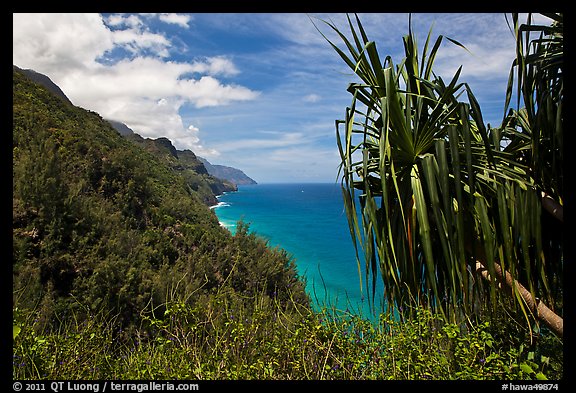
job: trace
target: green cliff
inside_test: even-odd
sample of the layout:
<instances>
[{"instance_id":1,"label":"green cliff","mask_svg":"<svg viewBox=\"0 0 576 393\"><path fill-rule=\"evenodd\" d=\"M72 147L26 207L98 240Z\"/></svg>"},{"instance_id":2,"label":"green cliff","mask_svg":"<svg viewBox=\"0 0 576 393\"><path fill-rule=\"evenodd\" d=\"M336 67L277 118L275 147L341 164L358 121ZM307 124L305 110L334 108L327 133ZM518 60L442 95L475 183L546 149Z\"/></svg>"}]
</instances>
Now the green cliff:
<instances>
[{"instance_id":1,"label":"green cliff","mask_svg":"<svg viewBox=\"0 0 576 393\"><path fill-rule=\"evenodd\" d=\"M307 305L309 301L292 261L284 251L270 249L264 241L242 229L234 236L219 225L217 218L207 205L214 202L214 194L222 184L203 171L191 152L176 152L168 139L151 140L135 137L130 140L122 136L98 114L72 105L33 81L15 67L13 77L13 306L20 310L34 310L46 329L54 329L73 312L86 315L98 311L111 313L125 329L136 329L141 322L141 313L152 306L162 308L167 302L177 300L193 306L223 291L238 304L250 305L256 295L272 299L285 305L297 303Z\"/></svg>"}]
</instances>

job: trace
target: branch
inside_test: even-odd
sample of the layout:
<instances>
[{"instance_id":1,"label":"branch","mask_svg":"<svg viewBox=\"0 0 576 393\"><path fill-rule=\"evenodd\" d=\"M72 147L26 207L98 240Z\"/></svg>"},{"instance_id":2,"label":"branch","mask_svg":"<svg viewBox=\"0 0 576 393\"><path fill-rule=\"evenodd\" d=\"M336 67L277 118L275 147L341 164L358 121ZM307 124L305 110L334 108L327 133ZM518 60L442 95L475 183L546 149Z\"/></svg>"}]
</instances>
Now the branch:
<instances>
[{"instance_id":1,"label":"branch","mask_svg":"<svg viewBox=\"0 0 576 393\"><path fill-rule=\"evenodd\" d=\"M563 338L563 319L551 310L542 302L538 298L534 299L529 291L514 279L513 279L511 274L506 271L503 273L500 265L494 262L494 268L497 280L511 291L515 288L524 300L531 311L551 329L558 337ZM478 259L476 262L476 272L480 273L483 278L489 281L491 280L488 270Z\"/></svg>"}]
</instances>

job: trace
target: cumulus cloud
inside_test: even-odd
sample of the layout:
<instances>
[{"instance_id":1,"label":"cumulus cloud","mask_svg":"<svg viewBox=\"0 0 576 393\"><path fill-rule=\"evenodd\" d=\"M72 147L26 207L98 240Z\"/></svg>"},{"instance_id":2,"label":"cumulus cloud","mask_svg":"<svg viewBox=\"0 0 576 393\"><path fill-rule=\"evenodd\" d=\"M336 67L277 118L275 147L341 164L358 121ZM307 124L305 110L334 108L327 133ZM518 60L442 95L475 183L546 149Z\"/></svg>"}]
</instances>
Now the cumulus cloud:
<instances>
[{"instance_id":1,"label":"cumulus cloud","mask_svg":"<svg viewBox=\"0 0 576 393\"><path fill-rule=\"evenodd\" d=\"M187 148L211 157L219 153L214 150L205 148L200 144L199 129L190 125L184 125L179 111L184 104L191 104L198 108L225 105L239 101L251 100L259 96L257 92L243 86L222 83L216 76L234 76L240 72L231 60L224 56L206 57L190 62L166 61L172 43L164 36L150 31L144 22L147 16L127 15L111 15L104 20L99 14L13 14L13 63L22 68L30 68L49 76L75 104L97 112L106 118L123 122L142 136L154 138L164 136L172 140L177 148ZM192 18L174 14L161 14L157 17L165 23L174 23L184 27ZM106 63L100 61L118 48L126 51L131 55Z\"/></svg>"},{"instance_id":2,"label":"cumulus cloud","mask_svg":"<svg viewBox=\"0 0 576 393\"><path fill-rule=\"evenodd\" d=\"M143 25L143 22L138 15L130 15L114 14L107 17L106 21L109 25L118 27L121 26L128 26L134 28L138 27Z\"/></svg>"},{"instance_id":3,"label":"cumulus cloud","mask_svg":"<svg viewBox=\"0 0 576 393\"><path fill-rule=\"evenodd\" d=\"M168 57L171 44L169 40L162 34L151 32L140 16L132 14L128 15L122 14L114 14L102 19L108 26L113 28L111 34L115 46L123 48L135 56L144 53L148 53L162 57Z\"/></svg>"},{"instance_id":4,"label":"cumulus cloud","mask_svg":"<svg viewBox=\"0 0 576 393\"><path fill-rule=\"evenodd\" d=\"M189 28L189 23L192 19L192 16L188 14L166 13L143 13L139 14L113 14L106 17L106 23L111 26L119 26L140 27L144 25L142 18L157 18L162 22L170 24L174 24L185 28Z\"/></svg>"},{"instance_id":5,"label":"cumulus cloud","mask_svg":"<svg viewBox=\"0 0 576 393\"><path fill-rule=\"evenodd\" d=\"M231 60L223 56L215 56L217 57L206 58L202 61L198 61L192 64L193 72L202 73L206 73L212 75L233 76L239 74L239 71Z\"/></svg>"},{"instance_id":6,"label":"cumulus cloud","mask_svg":"<svg viewBox=\"0 0 576 393\"><path fill-rule=\"evenodd\" d=\"M242 101L255 99L259 94L245 87L236 85L224 85L214 78L210 76L204 76L197 80L192 79L181 81L179 85L181 94L195 104L199 108L204 107L225 105L235 101Z\"/></svg>"},{"instance_id":7,"label":"cumulus cloud","mask_svg":"<svg viewBox=\"0 0 576 393\"><path fill-rule=\"evenodd\" d=\"M103 22L101 17L97 14L15 14L13 16L13 60L16 65L33 68L37 71L47 73L51 76L65 73L73 69L90 69L95 59L114 47L113 35Z\"/></svg>"},{"instance_id":8,"label":"cumulus cloud","mask_svg":"<svg viewBox=\"0 0 576 393\"><path fill-rule=\"evenodd\" d=\"M162 57L168 57L170 44L169 40L165 37L159 34L152 33L138 29L126 29L124 30L118 30L113 33L113 41L115 45L122 47L132 53L133 55L137 55L147 50L156 55Z\"/></svg>"},{"instance_id":9,"label":"cumulus cloud","mask_svg":"<svg viewBox=\"0 0 576 393\"><path fill-rule=\"evenodd\" d=\"M196 154L206 158L212 158L220 156L220 152L214 149L204 147L200 142L200 129L192 124L188 126L189 135L188 139L193 142L193 150Z\"/></svg>"},{"instance_id":10,"label":"cumulus cloud","mask_svg":"<svg viewBox=\"0 0 576 393\"><path fill-rule=\"evenodd\" d=\"M159 19L165 23L174 24L178 25L182 27L187 28L189 27L188 23L189 23L191 19L190 15L171 13L162 13L159 15Z\"/></svg>"}]
</instances>

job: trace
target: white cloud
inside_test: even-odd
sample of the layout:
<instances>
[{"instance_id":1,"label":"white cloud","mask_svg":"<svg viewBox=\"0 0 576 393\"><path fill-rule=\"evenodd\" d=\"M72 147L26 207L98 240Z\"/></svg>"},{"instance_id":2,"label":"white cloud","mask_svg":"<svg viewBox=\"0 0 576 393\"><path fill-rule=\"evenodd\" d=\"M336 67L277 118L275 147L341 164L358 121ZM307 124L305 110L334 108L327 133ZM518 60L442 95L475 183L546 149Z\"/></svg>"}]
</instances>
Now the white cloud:
<instances>
[{"instance_id":1,"label":"white cloud","mask_svg":"<svg viewBox=\"0 0 576 393\"><path fill-rule=\"evenodd\" d=\"M189 27L188 23L189 23L191 19L190 15L183 14L169 13L163 13L159 15L159 19L165 23L174 24L178 25L182 27L187 28Z\"/></svg>"},{"instance_id":2,"label":"white cloud","mask_svg":"<svg viewBox=\"0 0 576 393\"><path fill-rule=\"evenodd\" d=\"M231 76L239 74L240 72L236 67L232 61L227 58L223 56L215 56L217 57L206 58L202 61L197 61L192 64L192 71L199 73L206 73L210 75L216 75Z\"/></svg>"},{"instance_id":3,"label":"white cloud","mask_svg":"<svg viewBox=\"0 0 576 393\"><path fill-rule=\"evenodd\" d=\"M109 104L110 108L120 108L117 112L113 109L109 110L110 116L105 116L105 118L121 121L143 137L148 138L157 138L162 136L171 140L177 149L181 150L185 149L189 149L202 156L215 156L220 153L213 149L205 148L200 142L200 129L192 125L184 126L179 111L182 101L174 98L163 98L158 100L142 98L134 98L128 101L124 99L110 102Z\"/></svg>"},{"instance_id":4,"label":"white cloud","mask_svg":"<svg viewBox=\"0 0 576 393\"><path fill-rule=\"evenodd\" d=\"M106 118L110 118L124 122L135 131L144 137L155 137L164 136L169 138L182 139L186 136L186 130L178 113L178 109L180 105L180 101L169 98L164 98L159 100L141 97L134 97L129 100L122 98L114 100L109 103L110 109L103 106L102 109L106 111L108 115L102 115ZM118 108L116 111L114 107Z\"/></svg>"},{"instance_id":5,"label":"white cloud","mask_svg":"<svg viewBox=\"0 0 576 393\"><path fill-rule=\"evenodd\" d=\"M182 96L188 99L199 108L213 106L225 105L235 101L253 100L260 94L245 87L234 85L224 85L214 78L210 76L204 76L197 80L192 79L179 81L177 92Z\"/></svg>"},{"instance_id":6,"label":"white cloud","mask_svg":"<svg viewBox=\"0 0 576 393\"><path fill-rule=\"evenodd\" d=\"M107 24L115 28L111 33L115 45L122 47L134 55L138 55L146 51L161 57L168 57L171 44L169 40L161 34L151 32L139 15L112 14L104 19Z\"/></svg>"},{"instance_id":7,"label":"white cloud","mask_svg":"<svg viewBox=\"0 0 576 393\"><path fill-rule=\"evenodd\" d=\"M105 19L107 23L112 26L120 26L124 25L133 28L139 27L143 25L143 21L136 15L127 15L127 16L120 14L114 14Z\"/></svg>"},{"instance_id":8,"label":"white cloud","mask_svg":"<svg viewBox=\"0 0 576 393\"><path fill-rule=\"evenodd\" d=\"M220 156L220 152L215 149L207 148L200 144L200 138L199 136L200 132L199 128L191 124L188 127L189 135L187 139L191 141L193 146L191 149L198 155L207 158L216 157Z\"/></svg>"},{"instance_id":9,"label":"white cloud","mask_svg":"<svg viewBox=\"0 0 576 393\"><path fill-rule=\"evenodd\" d=\"M72 70L78 70L91 68L96 58L114 47L114 41L113 36L103 23L101 17L97 14L15 14L13 16L13 63L24 68L32 68L39 72L46 73L50 76L63 75Z\"/></svg>"},{"instance_id":10,"label":"white cloud","mask_svg":"<svg viewBox=\"0 0 576 393\"><path fill-rule=\"evenodd\" d=\"M123 16L119 14L114 14L105 18L107 24L108 24L111 26L119 26L123 24L125 20L124 16Z\"/></svg>"},{"instance_id":11,"label":"white cloud","mask_svg":"<svg viewBox=\"0 0 576 393\"><path fill-rule=\"evenodd\" d=\"M187 14L167 13L141 13L137 15L133 14L112 14L106 18L106 23L112 26L120 26L125 25L133 28L145 25L141 18L141 17L148 18L158 18L161 22L178 25L185 28L189 28L189 22L193 19L191 15Z\"/></svg>"},{"instance_id":12,"label":"white cloud","mask_svg":"<svg viewBox=\"0 0 576 393\"><path fill-rule=\"evenodd\" d=\"M192 104L198 108L225 105L240 101L253 100L259 93L243 86L223 83L213 76L219 75L232 76L240 73L233 62L225 56L207 57L189 63L164 60L172 43L163 35L150 32L139 16L112 15L105 20L111 26L127 28L111 30L104 23L99 14L14 14L13 57L15 66L30 68L49 76L75 104L97 112L105 118L121 121L143 136L152 138L164 136L172 140L176 148L187 148L209 156L216 156L218 151L201 146L198 127L184 125L180 113L183 104ZM97 61L111 52L116 48L123 48L133 55L108 65ZM159 16L164 22L182 25L191 19L172 14Z\"/></svg>"},{"instance_id":13,"label":"white cloud","mask_svg":"<svg viewBox=\"0 0 576 393\"><path fill-rule=\"evenodd\" d=\"M190 103L200 108L204 107L225 105L237 101L254 99L258 93L241 86L224 85L211 76L204 76L199 79L182 79L181 76L190 72L193 65L183 63L167 62L150 58L136 58L120 62L111 67L102 66L88 75L77 73L65 78L60 85L73 101L79 105L96 111L106 118L111 118L124 122L138 133L148 137L165 136L172 140L177 148L187 148L195 151L205 149L199 144L200 140L196 129L184 126L180 114L180 109L184 103Z\"/></svg>"},{"instance_id":14,"label":"white cloud","mask_svg":"<svg viewBox=\"0 0 576 393\"><path fill-rule=\"evenodd\" d=\"M168 50L171 45L168 39L162 35L151 33L147 31L143 31L139 29L131 28L132 29L117 30L112 33L114 44L122 47L130 51L133 55L137 55L146 50L149 50L156 55L162 57L169 57L169 52Z\"/></svg>"},{"instance_id":15,"label":"white cloud","mask_svg":"<svg viewBox=\"0 0 576 393\"><path fill-rule=\"evenodd\" d=\"M59 85L76 104L94 109L104 111L110 105L106 102L115 97L128 100L132 97L162 98L168 96L177 97L200 107L225 105L235 101L251 100L257 97L258 93L241 86L223 84L212 76L203 76L199 79L186 79L182 77L197 68L197 64L166 62L159 59L146 57L138 57L133 59L121 61L112 66L97 65L88 75L82 72L72 72L61 78ZM105 116L106 112L100 114Z\"/></svg>"}]
</instances>

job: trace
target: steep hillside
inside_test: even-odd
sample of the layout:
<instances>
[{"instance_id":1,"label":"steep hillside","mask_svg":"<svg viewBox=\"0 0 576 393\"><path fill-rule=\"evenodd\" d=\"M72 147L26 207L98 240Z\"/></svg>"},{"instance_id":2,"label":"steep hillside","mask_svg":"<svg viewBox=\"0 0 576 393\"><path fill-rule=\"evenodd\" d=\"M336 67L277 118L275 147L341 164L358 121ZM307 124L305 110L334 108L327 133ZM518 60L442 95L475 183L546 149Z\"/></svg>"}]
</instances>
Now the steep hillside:
<instances>
[{"instance_id":1,"label":"steep hillside","mask_svg":"<svg viewBox=\"0 0 576 393\"><path fill-rule=\"evenodd\" d=\"M43 86L55 95L59 97L67 103L72 105L72 103L62 90L47 76L30 69L22 69L14 65L13 64L13 69L20 72L25 75L33 81Z\"/></svg>"},{"instance_id":2,"label":"steep hillside","mask_svg":"<svg viewBox=\"0 0 576 393\"><path fill-rule=\"evenodd\" d=\"M243 171L236 168L231 167L222 165L216 165L212 164L207 160L201 157L197 158L203 163L207 170L209 174L217 178L223 179L228 181L236 185L250 185L257 184L257 182L251 178L246 175Z\"/></svg>"},{"instance_id":3,"label":"steep hillside","mask_svg":"<svg viewBox=\"0 0 576 393\"><path fill-rule=\"evenodd\" d=\"M113 120L107 119L107 120L112 126L121 135L126 136L134 134L134 131L125 124L121 122Z\"/></svg>"},{"instance_id":4,"label":"steep hillside","mask_svg":"<svg viewBox=\"0 0 576 393\"><path fill-rule=\"evenodd\" d=\"M201 189L210 187L197 172L198 190L191 184L192 169L187 169L186 156L181 160L174 156L169 141L149 142L157 151L153 152L123 137L96 113L70 105L14 68L13 84L13 305L20 310L34 309L44 326L57 328L74 307L75 313L110 312L124 328L137 329L141 313L152 306L159 312L167 301L181 301L192 306L222 291L231 299L250 308L249 296L265 296L287 306L294 303L309 304L303 285L297 276L294 264L284 251L269 249L264 241L240 229L234 237L220 226L215 215L206 205Z\"/></svg>"},{"instance_id":5,"label":"steep hillside","mask_svg":"<svg viewBox=\"0 0 576 393\"><path fill-rule=\"evenodd\" d=\"M143 138L137 134L125 135L130 140L143 147L158 157L168 166L179 173L190 188L198 194L206 205L211 206L218 204L216 196L222 194L223 192L236 191L237 187L233 184L225 180L220 179L209 174L203 164L199 161L194 153L190 150L178 151L169 139L163 137L155 139L147 138Z\"/></svg>"},{"instance_id":6,"label":"steep hillside","mask_svg":"<svg viewBox=\"0 0 576 393\"><path fill-rule=\"evenodd\" d=\"M163 137L155 139L147 138L142 137L124 124L118 121L108 120L113 127L122 135L128 139L142 146L162 159L172 168L180 172L192 189L200 194L205 204L212 206L218 203L216 196L220 195L224 192L237 191L236 183L227 180L209 173L200 158L195 155L191 150L177 150L169 139Z\"/></svg>"}]
</instances>

